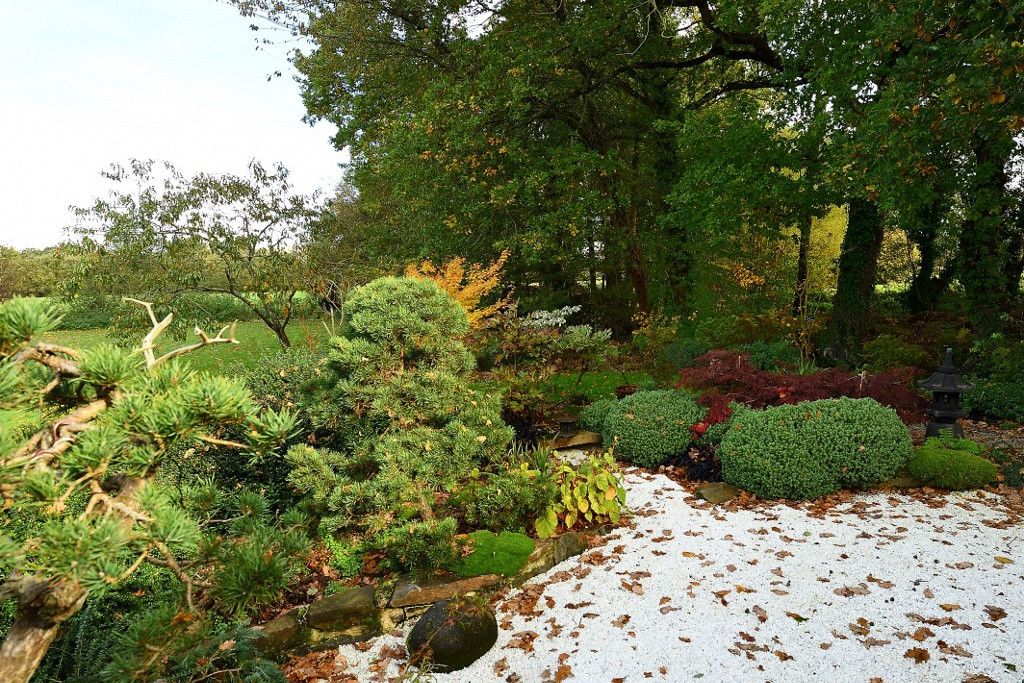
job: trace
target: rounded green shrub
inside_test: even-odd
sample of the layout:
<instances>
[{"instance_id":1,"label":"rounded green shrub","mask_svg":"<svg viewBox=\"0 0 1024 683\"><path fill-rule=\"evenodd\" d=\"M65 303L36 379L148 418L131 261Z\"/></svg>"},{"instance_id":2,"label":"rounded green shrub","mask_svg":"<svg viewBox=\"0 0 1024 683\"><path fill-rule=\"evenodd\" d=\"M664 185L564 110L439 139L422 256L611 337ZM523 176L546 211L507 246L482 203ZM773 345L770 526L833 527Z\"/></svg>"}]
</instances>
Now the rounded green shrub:
<instances>
[{"instance_id":1,"label":"rounded green shrub","mask_svg":"<svg viewBox=\"0 0 1024 683\"><path fill-rule=\"evenodd\" d=\"M617 399L599 399L582 410L579 417L579 422L582 429L594 432L601 432L605 419L610 411L617 404Z\"/></svg>"},{"instance_id":2,"label":"rounded green shrub","mask_svg":"<svg viewBox=\"0 0 1024 683\"><path fill-rule=\"evenodd\" d=\"M997 467L992 463L979 455L985 451L983 447L966 439L958 439L944 437L929 439L917 449L907 464L908 473L923 484L949 490L959 490L976 489L997 480Z\"/></svg>"},{"instance_id":3,"label":"rounded green shrub","mask_svg":"<svg viewBox=\"0 0 1024 683\"><path fill-rule=\"evenodd\" d=\"M813 499L845 487L862 488L879 483L893 476L910 456L912 448L909 433L894 411L870 399L841 398L814 401L768 408L761 411L746 411L737 416L717 452L722 464L722 476L726 482L750 491L763 498Z\"/></svg>"},{"instance_id":4,"label":"rounded green shrub","mask_svg":"<svg viewBox=\"0 0 1024 683\"><path fill-rule=\"evenodd\" d=\"M993 419L1024 422L1024 381L988 381L977 383L975 389L963 395L962 406L965 411L979 413Z\"/></svg>"},{"instance_id":5,"label":"rounded green shrub","mask_svg":"<svg viewBox=\"0 0 1024 683\"><path fill-rule=\"evenodd\" d=\"M606 416L601 431L605 444L610 445L618 439L614 454L619 458L641 467L655 467L672 455L682 452L689 444L692 438L692 427L704 417L705 411L688 393L675 390L640 391L615 403Z\"/></svg>"}]
</instances>

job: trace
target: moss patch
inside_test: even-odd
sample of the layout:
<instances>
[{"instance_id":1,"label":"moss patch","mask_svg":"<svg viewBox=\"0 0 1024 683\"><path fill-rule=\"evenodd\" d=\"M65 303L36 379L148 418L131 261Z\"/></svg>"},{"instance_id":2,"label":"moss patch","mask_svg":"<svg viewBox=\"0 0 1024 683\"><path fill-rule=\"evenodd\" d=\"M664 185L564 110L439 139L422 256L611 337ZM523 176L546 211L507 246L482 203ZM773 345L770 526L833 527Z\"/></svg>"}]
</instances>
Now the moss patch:
<instances>
[{"instance_id":1,"label":"moss patch","mask_svg":"<svg viewBox=\"0 0 1024 683\"><path fill-rule=\"evenodd\" d=\"M474 551L465 558L455 570L459 576L468 577L489 574L513 575L524 565L534 548L534 541L525 535L511 532L503 532L497 535L489 531L477 531L469 534L469 539Z\"/></svg>"},{"instance_id":2,"label":"moss patch","mask_svg":"<svg viewBox=\"0 0 1024 683\"><path fill-rule=\"evenodd\" d=\"M962 490L979 488L996 480L998 471L995 464L979 456L985 450L982 446L965 439L943 438L930 438L917 450L907 464L907 471L915 478L928 485L949 490Z\"/></svg>"}]
</instances>

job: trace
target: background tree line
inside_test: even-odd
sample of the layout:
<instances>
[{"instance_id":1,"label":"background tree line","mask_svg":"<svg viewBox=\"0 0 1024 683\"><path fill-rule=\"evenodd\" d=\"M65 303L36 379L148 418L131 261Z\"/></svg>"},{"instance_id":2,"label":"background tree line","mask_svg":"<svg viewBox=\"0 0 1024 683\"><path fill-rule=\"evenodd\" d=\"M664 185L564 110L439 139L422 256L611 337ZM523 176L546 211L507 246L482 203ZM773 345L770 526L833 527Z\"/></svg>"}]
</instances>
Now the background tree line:
<instances>
[{"instance_id":1,"label":"background tree line","mask_svg":"<svg viewBox=\"0 0 1024 683\"><path fill-rule=\"evenodd\" d=\"M1020 179L1024 6L1019 0L847 4L838 0L587 2L556 0L472 0L299 1L231 0L243 15L263 17L302 36L309 46L293 52L309 117L337 124L336 147L349 149L352 158L337 196L325 203L292 195L284 169L253 168L250 177L181 176L143 161L107 173L123 190L78 211L77 231L84 236L68 291L136 294L187 314L190 292L224 292L265 322L286 346L285 328L308 291L327 307L339 307L347 287L423 259L491 262L508 249L507 277L526 309L585 303L593 321L624 335L635 313L678 314L693 333L728 338L740 317L749 325L790 325L833 362L854 363L868 328L877 286L898 292L902 313L933 312L950 292L972 302L964 310L974 333L1000 333L1015 316L1024 258Z\"/></svg>"}]
</instances>

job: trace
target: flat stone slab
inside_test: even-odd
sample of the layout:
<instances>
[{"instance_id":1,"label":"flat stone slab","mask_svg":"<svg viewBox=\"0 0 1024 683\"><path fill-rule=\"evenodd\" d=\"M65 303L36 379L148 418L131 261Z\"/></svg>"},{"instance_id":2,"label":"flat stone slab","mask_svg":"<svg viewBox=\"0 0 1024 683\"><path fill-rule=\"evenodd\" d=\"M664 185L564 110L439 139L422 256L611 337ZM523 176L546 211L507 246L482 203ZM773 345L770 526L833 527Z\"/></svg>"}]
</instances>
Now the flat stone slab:
<instances>
[{"instance_id":1,"label":"flat stone slab","mask_svg":"<svg viewBox=\"0 0 1024 683\"><path fill-rule=\"evenodd\" d=\"M735 498L741 493L741 489L728 484L724 482L714 482L701 485L696 489L694 494L696 498L706 500L714 504L721 504L729 501Z\"/></svg>"},{"instance_id":2,"label":"flat stone slab","mask_svg":"<svg viewBox=\"0 0 1024 683\"><path fill-rule=\"evenodd\" d=\"M586 541L581 534L574 532L568 532L554 539L552 560L556 565L570 558L581 554L587 547Z\"/></svg>"},{"instance_id":3,"label":"flat stone slab","mask_svg":"<svg viewBox=\"0 0 1024 683\"><path fill-rule=\"evenodd\" d=\"M305 617L306 624L314 628L324 630L330 630L340 625L347 625L355 622L373 619L376 615L376 608L374 602L375 589L371 586L364 586L347 589L311 604L306 612Z\"/></svg>"},{"instance_id":4,"label":"flat stone slab","mask_svg":"<svg viewBox=\"0 0 1024 683\"><path fill-rule=\"evenodd\" d=\"M584 430L580 430L574 435L570 437L561 437L554 439L549 443L549 447L553 449L561 449L586 446L600 445L602 442L601 434Z\"/></svg>"},{"instance_id":5,"label":"flat stone slab","mask_svg":"<svg viewBox=\"0 0 1024 683\"><path fill-rule=\"evenodd\" d=\"M260 630L261 634L255 642L255 647L263 652L280 652L285 650L293 644L300 634L301 626L297 618L296 610L292 610L279 616L263 625Z\"/></svg>"},{"instance_id":6,"label":"flat stone slab","mask_svg":"<svg viewBox=\"0 0 1024 683\"><path fill-rule=\"evenodd\" d=\"M412 582L399 583L395 589L390 602L390 607L404 607L416 605L432 604L459 594L462 595L482 590L496 585L502 581L503 577L497 574L488 574L459 580L431 579L416 583Z\"/></svg>"}]
</instances>

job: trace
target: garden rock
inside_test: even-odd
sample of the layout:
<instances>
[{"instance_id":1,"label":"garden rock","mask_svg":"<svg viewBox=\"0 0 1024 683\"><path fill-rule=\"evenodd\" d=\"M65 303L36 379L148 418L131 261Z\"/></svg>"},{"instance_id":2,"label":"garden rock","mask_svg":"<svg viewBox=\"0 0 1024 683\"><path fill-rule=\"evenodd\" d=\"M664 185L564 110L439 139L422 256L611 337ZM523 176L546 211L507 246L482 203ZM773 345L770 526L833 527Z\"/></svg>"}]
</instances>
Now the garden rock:
<instances>
[{"instance_id":1,"label":"garden rock","mask_svg":"<svg viewBox=\"0 0 1024 683\"><path fill-rule=\"evenodd\" d=\"M410 633L407 643L411 661L422 668L437 672L447 672L456 671L467 667L491 649L497 639L498 629L494 613L485 605L458 599L437 602L420 618Z\"/></svg>"},{"instance_id":2,"label":"garden rock","mask_svg":"<svg viewBox=\"0 0 1024 683\"><path fill-rule=\"evenodd\" d=\"M428 580L417 583L407 582L401 583L396 587L390 603L392 607L404 607L416 605L430 604L458 595L463 595L476 592L493 586L499 583L502 579L501 575L487 574L456 581L441 579Z\"/></svg>"},{"instance_id":3,"label":"garden rock","mask_svg":"<svg viewBox=\"0 0 1024 683\"><path fill-rule=\"evenodd\" d=\"M285 651L299 637L301 626L293 610L272 620L264 625L261 630L261 634L254 644L262 652L271 653Z\"/></svg>"},{"instance_id":4,"label":"garden rock","mask_svg":"<svg viewBox=\"0 0 1024 683\"><path fill-rule=\"evenodd\" d=\"M696 489L694 494L696 498L706 500L714 504L722 504L734 499L741 493L741 489L724 482L714 482L701 485Z\"/></svg>"},{"instance_id":5,"label":"garden rock","mask_svg":"<svg viewBox=\"0 0 1024 683\"><path fill-rule=\"evenodd\" d=\"M554 539L553 556L553 560L554 564L558 564L572 557L579 555L585 550L587 546L586 542L580 534L573 532L568 532Z\"/></svg>"},{"instance_id":6,"label":"garden rock","mask_svg":"<svg viewBox=\"0 0 1024 683\"><path fill-rule=\"evenodd\" d=\"M579 447L599 445L603 442L601 434L592 431L580 430L574 436L556 438L550 442L549 447L555 449L580 448Z\"/></svg>"},{"instance_id":7,"label":"garden rock","mask_svg":"<svg viewBox=\"0 0 1024 683\"><path fill-rule=\"evenodd\" d=\"M310 605L306 614L306 623L313 628L329 630L340 625L347 625L354 622L370 620L375 617L376 609L374 602L374 588L368 586L349 589L331 596Z\"/></svg>"}]
</instances>

